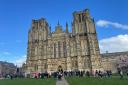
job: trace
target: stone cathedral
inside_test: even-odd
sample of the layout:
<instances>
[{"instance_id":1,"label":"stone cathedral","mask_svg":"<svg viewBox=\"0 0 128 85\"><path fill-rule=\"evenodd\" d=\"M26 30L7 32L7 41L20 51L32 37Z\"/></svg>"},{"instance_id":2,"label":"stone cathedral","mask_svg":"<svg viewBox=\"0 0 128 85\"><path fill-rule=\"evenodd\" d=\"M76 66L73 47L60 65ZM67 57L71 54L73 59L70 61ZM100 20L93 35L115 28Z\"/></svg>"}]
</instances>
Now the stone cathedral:
<instances>
[{"instance_id":1,"label":"stone cathedral","mask_svg":"<svg viewBox=\"0 0 128 85\"><path fill-rule=\"evenodd\" d=\"M69 30L68 24L66 22L66 26L65 31L63 30L64 28L58 23L55 28L55 32L51 32L51 28L46 20L47 19L42 18L38 20L32 20L32 24L28 34L28 45L27 52L26 69L26 73L43 72L49 72L49 73L57 71L60 69L61 69L64 71L73 71L77 70L84 71L91 71L100 70L102 69L101 62L100 52L97 38L97 34L96 32L94 19L91 17L88 9L86 9L82 11L75 11L73 14L73 19L71 25L72 32L67 31Z\"/></svg>"}]
</instances>

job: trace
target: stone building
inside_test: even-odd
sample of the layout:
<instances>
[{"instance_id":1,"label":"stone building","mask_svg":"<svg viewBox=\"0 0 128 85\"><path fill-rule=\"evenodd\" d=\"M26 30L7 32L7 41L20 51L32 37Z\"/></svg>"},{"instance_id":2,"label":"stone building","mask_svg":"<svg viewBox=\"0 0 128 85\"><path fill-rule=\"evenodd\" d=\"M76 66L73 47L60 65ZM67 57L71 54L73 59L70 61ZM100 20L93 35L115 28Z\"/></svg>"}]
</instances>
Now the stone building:
<instances>
[{"instance_id":1,"label":"stone building","mask_svg":"<svg viewBox=\"0 0 128 85\"><path fill-rule=\"evenodd\" d=\"M32 25L30 31L29 29L28 38L27 58L26 63L26 73L45 72L49 72L49 73L57 71L60 69L61 69L64 71L72 71L76 70L85 71L89 71L102 70L100 52L97 38L97 34L96 32L94 19L90 16L89 11L88 9L84 9L86 10L74 12L73 15L73 20L71 24L72 26L72 32L69 32L68 24L66 22L66 29L64 32L62 26L58 23L55 28L55 32L51 32L51 28L46 20L47 19L42 18L38 20L32 20Z\"/></svg>"},{"instance_id":2,"label":"stone building","mask_svg":"<svg viewBox=\"0 0 128 85\"><path fill-rule=\"evenodd\" d=\"M11 75L16 73L16 69L17 67L12 63L1 61L0 62L0 78L3 77L4 77L8 74L12 74Z\"/></svg>"},{"instance_id":3,"label":"stone building","mask_svg":"<svg viewBox=\"0 0 128 85\"><path fill-rule=\"evenodd\" d=\"M127 51L125 52L121 52L107 53L101 54L102 61L102 65L104 70L110 70L114 73L118 72L117 71L117 68L128 67L128 52ZM128 68L124 69L121 69L124 71L128 69Z\"/></svg>"}]
</instances>

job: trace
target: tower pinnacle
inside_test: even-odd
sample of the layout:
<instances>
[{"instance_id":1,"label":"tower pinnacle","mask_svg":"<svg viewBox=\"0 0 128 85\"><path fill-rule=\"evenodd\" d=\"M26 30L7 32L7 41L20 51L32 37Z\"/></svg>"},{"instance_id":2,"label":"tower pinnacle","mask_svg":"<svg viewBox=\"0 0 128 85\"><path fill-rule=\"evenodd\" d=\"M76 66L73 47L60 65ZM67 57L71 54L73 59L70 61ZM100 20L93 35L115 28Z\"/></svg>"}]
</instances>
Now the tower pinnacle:
<instances>
[{"instance_id":1,"label":"tower pinnacle","mask_svg":"<svg viewBox=\"0 0 128 85\"><path fill-rule=\"evenodd\" d=\"M58 19L58 25L57 23L58 27L60 24Z\"/></svg>"},{"instance_id":2,"label":"tower pinnacle","mask_svg":"<svg viewBox=\"0 0 128 85\"><path fill-rule=\"evenodd\" d=\"M66 21L66 33L68 33L68 23Z\"/></svg>"}]
</instances>

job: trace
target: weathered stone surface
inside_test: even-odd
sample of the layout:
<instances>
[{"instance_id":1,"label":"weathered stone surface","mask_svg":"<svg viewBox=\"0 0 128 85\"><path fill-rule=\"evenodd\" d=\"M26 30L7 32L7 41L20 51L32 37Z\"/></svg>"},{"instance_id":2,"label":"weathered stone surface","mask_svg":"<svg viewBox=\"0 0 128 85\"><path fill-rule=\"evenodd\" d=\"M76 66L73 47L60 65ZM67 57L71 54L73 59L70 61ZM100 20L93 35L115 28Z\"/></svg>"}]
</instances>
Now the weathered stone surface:
<instances>
[{"instance_id":1,"label":"weathered stone surface","mask_svg":"<svg viewBox=\"0 0 128 85\"><path fill-rule=\"evenodd\" d=\"M117 52L113 53L107 53L101 54L102 59L102 63L104 70L110 70L114 73L117 72L117 68L121 68L123 66L128 66L128 52Z\"/></svg>"},{"instance_id":2,"label":"weathered stone surface","mask_svg":"<svg viewBox=\"0 0 128 85\"><path fill-rule=\"evenodd\" d=\"M3 62L5 61L0 61L0 77L3 77L7 75L8 74L15 74L16 72L16 68L17 68L13 63Z\"/></svg>"},{"instance_id":3,"label":"weathered stone surface","mask_svg":"<svg viewBox=\"0 0 128 85\"><path fill-rule=\"evenodd\" d=\"M74 12L73 14L72 33L68 32L68 26L66 22L66 31L61 30L63 29L59 22L55 28L55 32L52 32L50 31L51 27L49 27L48 23L45 19L33 20L31 29L29 30L28 39L27 59L26 64L26 73L43 72L47 71L48 72L50 73L58 70L58 67L61 67L65 71L78 70L85 71L89 70L90 71L101 70L102 68L101 64L101 60L98 43L96 31L94 21L90 16L89 14L89 10L83 10L85 11Z\"/></svg>"}]
</instances>

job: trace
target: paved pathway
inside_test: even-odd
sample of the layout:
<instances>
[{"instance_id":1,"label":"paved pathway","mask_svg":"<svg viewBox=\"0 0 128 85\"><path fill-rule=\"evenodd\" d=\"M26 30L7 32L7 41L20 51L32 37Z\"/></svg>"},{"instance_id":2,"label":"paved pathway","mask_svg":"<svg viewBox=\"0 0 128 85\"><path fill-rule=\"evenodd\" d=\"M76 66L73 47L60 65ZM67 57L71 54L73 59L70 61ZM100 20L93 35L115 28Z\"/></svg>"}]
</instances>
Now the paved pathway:
<instances>
[{"instance_id":1,"label":"paved pathway","mask_svg":"<svg viewBox=\"0 0 128 85\"><path fill-rule=\"evenodd\" d=\"M63 80L57 80L56 85L69 85L67 81L63 78L61 79Z\"/></svg>"}]
</instances>

